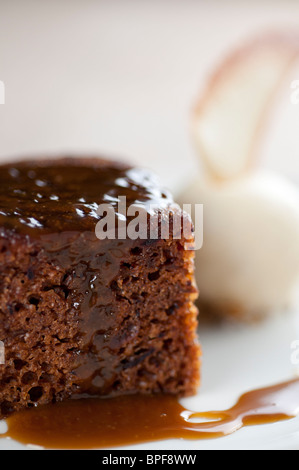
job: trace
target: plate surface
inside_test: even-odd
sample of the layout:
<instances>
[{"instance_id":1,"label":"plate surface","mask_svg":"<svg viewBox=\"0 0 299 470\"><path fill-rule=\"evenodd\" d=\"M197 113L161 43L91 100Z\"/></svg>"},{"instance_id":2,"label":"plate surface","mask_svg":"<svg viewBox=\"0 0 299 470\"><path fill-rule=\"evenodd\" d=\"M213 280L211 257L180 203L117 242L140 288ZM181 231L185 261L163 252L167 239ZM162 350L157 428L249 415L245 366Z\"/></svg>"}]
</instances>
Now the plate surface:
<instances>
[{"instance_id":1,"label":"plate surface","mask_svg":"<svg viewBox=\"0 0 299 470\"><path fill-rule=\"evenodd\" d=\"M203 350L202 385L197 396L182 400L183 405L190 409L203 411L214 409L226 409L232 406L241 394L253 389L270 385L290 379L299 372L299 366L292 361L292 344L299 339L299 313L295 308L293 312L280 313L259 324L252 325L218 324L200 326L199 334ZM188 441L183 439L162 441L127 447L121 449L170 450L232 450L240 449L256 450L278 450L282 449L299 450L299 417L293 419L277 423L244 428L227 437L210 440ZM11 449L24 449L27 447L9 439L0 439L0 450ZM0 430L6 427L2 421Z\"/></svg>"}]
</instances>

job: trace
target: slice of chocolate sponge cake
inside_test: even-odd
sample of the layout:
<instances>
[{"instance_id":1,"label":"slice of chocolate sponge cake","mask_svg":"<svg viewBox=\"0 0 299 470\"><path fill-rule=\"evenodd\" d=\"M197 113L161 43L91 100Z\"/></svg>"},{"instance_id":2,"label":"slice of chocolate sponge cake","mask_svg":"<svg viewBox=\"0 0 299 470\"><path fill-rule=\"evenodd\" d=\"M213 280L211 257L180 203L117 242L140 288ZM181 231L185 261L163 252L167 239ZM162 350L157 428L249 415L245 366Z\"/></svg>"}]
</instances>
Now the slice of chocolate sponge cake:
<instances>
[{"instance_id":1,"label":"slice of chocolate sponge cake","mask_svg":"<svg viewBox=\"0 0 299 470\"><path fill-rule=\"evenodd\" d=\"M184 396L195 393L199 382L199 365L200 349L196 338L197 312L193 303L197 295L193 274L193 251L185 249L186 243L192 243L192 234L177 233L173 219L175 215L186 221L187 216L159 186L150 172L119 163L99 159L68 158L57 160L22 162L2 165L0 171L0 337L5 349L5 363L0 366L0 418L20 409L85 395L107 396L128 393L166 393ZM123 236L123 230L133 218L119 212L119 201L126 196L126 208L134 204L145 208L148 221L151 216L157 222L158 232L153 238L148 229L144 238ZM96 235L96 227L108 214L98 210L102 204L107 204L115 210L115 238ZM169 238L162 234L161 227L165 220L169 221ZM151 204L157 209L147 210Z\"/></svg>"}]
</instances>

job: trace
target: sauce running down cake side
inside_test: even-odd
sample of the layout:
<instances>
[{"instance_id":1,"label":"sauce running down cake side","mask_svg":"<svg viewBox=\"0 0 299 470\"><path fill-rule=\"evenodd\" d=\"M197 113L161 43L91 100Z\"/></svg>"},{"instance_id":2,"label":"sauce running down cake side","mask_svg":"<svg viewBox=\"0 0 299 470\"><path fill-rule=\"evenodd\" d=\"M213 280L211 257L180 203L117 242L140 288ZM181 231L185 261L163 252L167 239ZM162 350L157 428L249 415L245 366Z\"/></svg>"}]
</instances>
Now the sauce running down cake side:
<instances>
[{"instance_id":1,"label":"sauce running down cake side","mask_svg":"<svg viewBox=\"0 0 299 470\"><path fill-rule=\"evenodd\" d=\"M170 195L160 188L152 173L120 163L94 158L66 158L57 160L22 162L2 165L0 173L0 337L5 349L5 363L0 366L0 417L5 417L18 410L85 396L114 396L137 393L147 394L160 393L183 396L195 394L199 384L200 350L197 338L197 311L194 305L197 294L194 278L194 251L185 249L185 244L192 242L192 234L175 233L172 217L177 216L183 220L189 217L173 202ZM128 226L131 218L118 213L120 198L125 198L127 207L134 205L145 209L150 216L153 207L159 235L153 239L148 232L144 239L124 237L99 239L96 235L96 224L104 218L98 211L100 204L108 204L116 210L116 229L123 223ZM161 236L161 225L167 217L170 223L169 238Z\"/></svg>"}]
</instances>

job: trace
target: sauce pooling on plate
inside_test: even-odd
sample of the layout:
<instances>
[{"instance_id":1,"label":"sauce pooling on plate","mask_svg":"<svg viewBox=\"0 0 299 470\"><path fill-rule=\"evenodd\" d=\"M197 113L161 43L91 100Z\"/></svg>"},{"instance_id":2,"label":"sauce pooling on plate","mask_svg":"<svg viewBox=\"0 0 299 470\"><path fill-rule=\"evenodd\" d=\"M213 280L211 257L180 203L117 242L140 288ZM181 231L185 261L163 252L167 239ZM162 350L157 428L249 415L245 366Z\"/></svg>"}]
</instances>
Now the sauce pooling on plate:
<instances>
[{"instance_id":1,"label":"sauce pooling on plate","mask_svg":"<svg viewBox=\"0 0 299 470\"><path fill-rule=\"evenodd\" d=\"M86 449L122 446L173 438L196 439L217 438L231 434L244 426L270 423L293 418L299 413L299 378L280 384L252 391L242 395L236 404L232 408L222 411L196 412L190 411L181 406L175 397L162 395L150 396L132 395L103 399L89 399L71 400L58 404L39 407L12 415L7 421L8 431L3 437L12 438L22 443L41 446L46 448L67 449Z\"/></svg>"}]
</instances>

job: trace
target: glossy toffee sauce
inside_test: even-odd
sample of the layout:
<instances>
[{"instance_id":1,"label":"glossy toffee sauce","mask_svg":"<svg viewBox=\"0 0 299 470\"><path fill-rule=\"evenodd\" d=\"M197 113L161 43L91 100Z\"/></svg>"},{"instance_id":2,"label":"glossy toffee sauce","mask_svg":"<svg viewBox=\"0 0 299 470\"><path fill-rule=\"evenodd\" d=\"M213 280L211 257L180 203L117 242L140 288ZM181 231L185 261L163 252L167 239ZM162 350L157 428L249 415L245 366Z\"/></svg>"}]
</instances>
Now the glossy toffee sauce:
<instances>
[{"instance_id":1,"label":"glossy toffee sauce","mask_svg":"<svg viewBox=\"0 0 299 470\"><path fill-rule=\"evenodd\" d=\"M181 406L175 397L167 396L128 396L106 399L90 399L72 400L58 404L39 407L12 415L7 421L9 431L2 437L9 437L23 443L58 449L85 449L115 447L173 438L196 439L216 438L228 435L245 426L276 422L294 417L299 413L299 378L283 383L249 392L241 396L237 403L230 409L222 411L196 412L190 411Z\"/></svg>"},{"instance_id":2,"label":"glossy toffee sauce","mask_svg":"<svg viewBox=\"0 0 299 470\"><path fill-rule=\"evenodd\" d=\"M97 211L100 204L108 204L117 210L119 203L119 196L126 197L127 206L137 203L147 206L151 205L160 208L169 206L173 201L169 193L160 187L153 173L141 168L132 168L125 164L90 158L85 159L66 158L57 160L35 162L27 161L14 164L1 165L0 180L0 226L22 234L28 234L36 238L46 234L54 234L75 231L79 232L90 231L94 233L96 223L101 218Z\"/></svg>"}]
</instances>

